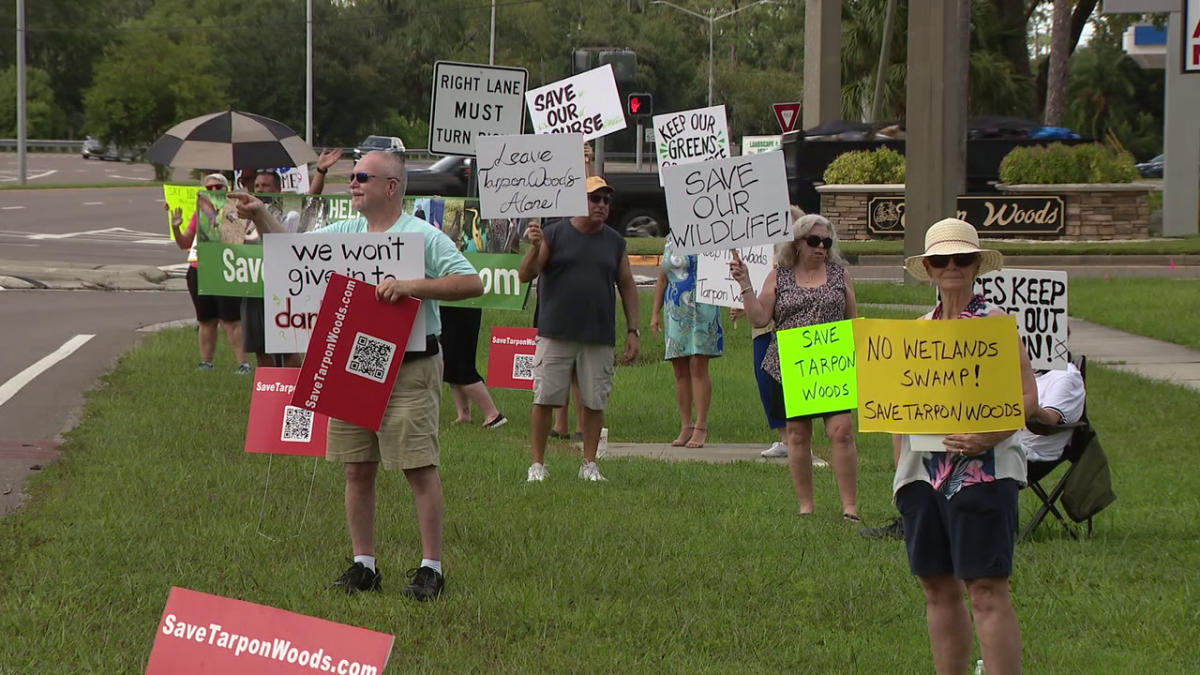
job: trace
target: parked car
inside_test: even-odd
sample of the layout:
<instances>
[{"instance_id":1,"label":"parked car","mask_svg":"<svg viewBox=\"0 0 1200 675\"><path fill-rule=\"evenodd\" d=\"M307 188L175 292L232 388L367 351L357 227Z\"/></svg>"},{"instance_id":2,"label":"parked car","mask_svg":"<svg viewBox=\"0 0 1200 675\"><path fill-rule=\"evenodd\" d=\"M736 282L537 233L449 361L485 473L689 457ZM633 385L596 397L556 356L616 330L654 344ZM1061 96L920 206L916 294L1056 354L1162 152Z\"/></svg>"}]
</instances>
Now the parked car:
<instances>
[{"instance_id":1,"label":"parked car","mask_svg":"<svg viewBox=\"0 0 1200 675\"><path fill-rule=\"evenodd\" d=\"M101 141L97 138L92 136L87 136L84 142L81 154L83 159L116 159L117 157L109 151L108 147Z\"/></svg>"},{"instance_id":2,"label":"parked car","mask_svg":"<svg viewBox=\"0 0 1200 675\"><path fill-rule=\"evenodd\" d=\"M356 162L362 158L362 156L371 151L405 151L405 147L403 141L398 137L391 136L369 135L353 150L354 159Z\"/></svg>"},{"instance_id":3,"label":"parked car","mask_svg":"<svg viewBox=\"0 0 1200 675\"><path fill-rule=\"evenodd\" d=\"M1164 174L1164 154L1160 154L1146 162L1136 164L1136 167L1142 177L1147 178L1163 178Z\"/></svg>"}]
</instances>

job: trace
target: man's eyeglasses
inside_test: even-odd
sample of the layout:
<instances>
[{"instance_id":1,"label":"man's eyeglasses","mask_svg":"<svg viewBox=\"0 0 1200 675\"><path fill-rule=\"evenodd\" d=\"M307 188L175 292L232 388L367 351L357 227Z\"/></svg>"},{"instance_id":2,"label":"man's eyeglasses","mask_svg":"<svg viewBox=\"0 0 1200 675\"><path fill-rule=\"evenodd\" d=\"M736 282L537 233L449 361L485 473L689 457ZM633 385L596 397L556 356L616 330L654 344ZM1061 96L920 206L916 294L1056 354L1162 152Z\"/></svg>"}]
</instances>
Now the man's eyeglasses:
<instances>
[{"instance_id":1,"label":"man's eyeglasses","mask_svg":"<svg viewBox=\"0 0 1200 675\"><path fill-rule=\"evenodd\" d=\"M961 253L949 255L933 255L926 257L932 267L940 269L947 267L952 259L956 267L961 268L970 267L978 261L979 257L978 253Z\"/></svg>"},{"instance_id":2,"label":"man's eyeglasses","mask_svg":"<svg viewBox=\"0 0 1200 675\"><path fill-rule=\"evenodd\" d=\"M356 172L350 174L349 178L350 182L357 182L360 184L368 183L372 178L379 178L399 180L399 177L395 176L385 176L363 172Z\"/></svg>"},{"instance_id":3,"label":"man's eyeglasses","mask_svg":"<svg viewBox=\"0 0 1200 675\"><path fill-rule=\"evenodd\" d=\"M612 196L605 194L597 194L589 194L588 198L591 203L598 204L612 204Z\"/></svg>"},{"instance_id":4,"label":"man's eyeglasses","mask_svg":"<svg viewBox=\"0 0 1200 675\"><path fill-rule=\"evenodd\" d=\"M828 237L823 238L816 235L808 235L803 238L803 241L810 247L817 248L823 245L826 250L832 249L833 242L832 238Z\"/></svg>"}]
</instances>

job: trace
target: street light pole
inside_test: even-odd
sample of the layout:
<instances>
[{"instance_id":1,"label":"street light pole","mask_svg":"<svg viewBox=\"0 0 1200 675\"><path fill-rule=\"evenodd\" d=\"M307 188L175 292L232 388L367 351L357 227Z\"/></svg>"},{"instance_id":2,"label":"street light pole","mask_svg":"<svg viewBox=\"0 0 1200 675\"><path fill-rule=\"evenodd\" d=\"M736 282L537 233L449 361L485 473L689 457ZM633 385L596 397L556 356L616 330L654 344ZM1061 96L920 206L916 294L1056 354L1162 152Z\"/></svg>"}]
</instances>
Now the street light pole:
<instances>
[{"instance_id":1,"label":"street light pole","mask_svg":"<svg viewBox=\"0 0 1200 675\"><path fill-rule=\"evenodd\" d=\"M666 0L652 0L651 5L665 5L704 21L708 24L709 38L709 47L708 64L709 68L707 105L712 106L714 79L714 31L716 22L758 5L767 4L774 5L779 3L774 0L758 0L750 4L719 15L702 14L675 4Z\"/></svg>"}]
</instances>

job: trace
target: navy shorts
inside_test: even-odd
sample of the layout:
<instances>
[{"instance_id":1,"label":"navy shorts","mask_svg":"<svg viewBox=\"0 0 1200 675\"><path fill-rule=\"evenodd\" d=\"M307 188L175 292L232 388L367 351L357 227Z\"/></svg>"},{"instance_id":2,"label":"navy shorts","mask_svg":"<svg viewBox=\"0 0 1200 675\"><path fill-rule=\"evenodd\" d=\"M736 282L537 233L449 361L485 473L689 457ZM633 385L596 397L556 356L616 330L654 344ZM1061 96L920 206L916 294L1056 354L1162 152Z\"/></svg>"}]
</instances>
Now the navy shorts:
<instances>
[{"instance_id":1,"label":"navy shorts","mask_svg":"<svg viewBox=\"0 0 1200 675\"><path fill-rule=\"evenodd\" d=\"M919 576L934 576L950 574L964 580L992 577L1008 577L1012 575L1015 538L1018 527L1018 483L1010 478L965 487L948 500L924 480L906 484L896 493L896 504L902 515L905 539L912 574Z\"/></svg>"}]
</instances>

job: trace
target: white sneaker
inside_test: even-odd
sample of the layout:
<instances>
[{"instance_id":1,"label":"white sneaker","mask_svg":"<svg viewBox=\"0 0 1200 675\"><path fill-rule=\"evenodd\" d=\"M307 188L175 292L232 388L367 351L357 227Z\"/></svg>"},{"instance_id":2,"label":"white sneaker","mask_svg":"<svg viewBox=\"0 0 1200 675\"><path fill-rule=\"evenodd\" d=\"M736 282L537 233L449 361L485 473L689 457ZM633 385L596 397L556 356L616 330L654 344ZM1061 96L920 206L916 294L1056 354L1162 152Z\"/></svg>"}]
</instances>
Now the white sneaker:
<instances>
[{"instance_id":1,"label":"white sneaker","mask_svg":"<svg viewBox=\"0 0 1200 675\"><path fill-rule=\"evenodd\" d=\"M828 463L817 455L813 454L811 455L812 463L812 467L816 468L820 468L827 467Z\"/></svg>"},{"instance_id":2,"label":"white sneaker","mask_svg":"<svg viewBox=\"0 0 1200 675\"><path fill-rule=\"evenodd\" d=\"M585 462L580 468L578 476L581 479L588 481L606 481L606 477L602 476L595 462Z\"/></svg>"},{"instance_id":3,"label":"white sneaker","mask_svg":"<svg viewBox=\"0 0 1200 675\"><path fill-rule=\"evenodd\" d=\"M548 472L543 463L533 463L528 471L527 482L542 482L546 480L548 476Z\"/></svg>"},{"instance_id":4,"label":"white sneaker","mask_svg":"<svg viewBox=\"0 0 1200 675\"><path fill-rule=\"evenodd\" d=\"M787 445L781 442L775 442L767 449L761 452L760 455L765 458L782 458L788 456L788 449Z\"/></svg>"}]
</instances>

